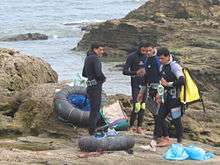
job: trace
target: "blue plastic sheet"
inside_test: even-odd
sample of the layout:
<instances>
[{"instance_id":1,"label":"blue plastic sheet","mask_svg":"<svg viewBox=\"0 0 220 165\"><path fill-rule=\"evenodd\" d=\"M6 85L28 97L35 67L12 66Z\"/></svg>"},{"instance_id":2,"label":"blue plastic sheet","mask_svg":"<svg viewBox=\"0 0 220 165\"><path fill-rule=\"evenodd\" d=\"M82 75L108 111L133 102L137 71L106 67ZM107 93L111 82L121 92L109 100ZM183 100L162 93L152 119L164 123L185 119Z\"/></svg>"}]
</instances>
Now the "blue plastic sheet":
<instances>
[{"instance_id":1,"label":"blue plastic sheet","mask_svg":"<svg viewBox=\"0 0 220 165\"><path fill-rule=\"evenodd\" d=\"M195 146L196 145L190 145L186 147L180 144L172 144L171 146L165 154L164 158L168 160L184 160L188 159L195 160L207 160L214 157L214 154L210 152L206 152L206 151L200 148Z\"/></svg>"},{"instance_id":2,"label":"blue plastic sheet","mask_svg":"<svg viewBox=\"0 0 220 165\"><path fill-rule=\"evenodd\" d=\"M186 152L183 146L182 145L177 143L178 144L172 144L171 146L165 154L165 159L170 160L185 160L189 158L189 156Z\"/></svg>"},{"instance_id":3,"label":"blue plastic sheet","mask_svg":"<svg viewBox=\"0 0 220 165\"><path fill-rule=\"evenodd\" d=\"M90 111L90 103L86 96L78 94L72 94L74 95L69 95L67 98L68 101L75 107L83 111Z\"/></svg>"},{"instance_id":4,"label":"blue plastic sheet","mask_svg":"<svg viewBox=\"0 0 220 165\"><path fill-rule=\"evenodd\" d=\"M206 152L206 151L200 148L193 145L190 145L186 147L185 146L185 150L189 156L192 160L207 160L214 157L214 154L210 152Z\"/></svg>"}]
</instances>

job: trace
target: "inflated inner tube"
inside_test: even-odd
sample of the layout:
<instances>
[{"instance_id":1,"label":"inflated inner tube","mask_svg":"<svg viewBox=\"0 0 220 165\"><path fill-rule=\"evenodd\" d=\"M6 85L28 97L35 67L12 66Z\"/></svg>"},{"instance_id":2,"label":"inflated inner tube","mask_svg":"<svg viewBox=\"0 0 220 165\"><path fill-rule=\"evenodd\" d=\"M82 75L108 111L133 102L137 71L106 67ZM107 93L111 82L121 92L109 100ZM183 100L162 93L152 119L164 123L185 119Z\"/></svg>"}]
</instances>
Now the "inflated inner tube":
<instances>
[{"instance_id":1,"label":"inflated inner tube","mask_svg":"<svg viewBox=\"0 0 220 165\"><path fill-rule=\"evenodd\" d=\"M83 108L75 106L68 100L68 97L72 95L76 95L87 96L86 89L85 87L79 86L72 86L74 87L69 86L65 86L62 90L57 93L56 94L54 98L54 108L57 113L59 119L65 122L66 122L79 126L87 127L88 125L89 116L90 112L88 109L88 107L86 104L86 110ZM106 99L106 96L103 92L102 97L102 107Z\"/></svg>"},{"instance_id":2,"label":"inflated inner tube","mask_svg":"<svg viewBox=\"0 0 220 165\"><path fill-rule=\"evenodd\" d=\"M100 150L103 151L115 151L124 150L128 150L134 147L135 143L135 141L133 137L129 136L117 136L101 138L97 138L94 136L90 136L86 137L83 137L79 139L78 144L81 151L92 152Z\"/></svg>"}]
</instances>

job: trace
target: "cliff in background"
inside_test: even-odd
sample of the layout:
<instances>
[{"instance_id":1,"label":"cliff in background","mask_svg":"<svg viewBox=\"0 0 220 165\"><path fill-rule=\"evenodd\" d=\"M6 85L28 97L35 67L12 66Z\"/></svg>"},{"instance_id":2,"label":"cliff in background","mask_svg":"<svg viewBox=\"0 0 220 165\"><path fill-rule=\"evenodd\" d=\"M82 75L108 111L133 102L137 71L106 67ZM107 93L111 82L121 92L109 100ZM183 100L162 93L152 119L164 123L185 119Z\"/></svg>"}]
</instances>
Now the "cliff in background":
<instances>
[{"instance_id":1,"label":"cliff in background","mask_svg":"<svg viewBox=\"0 0 220 165\"><path fill-rule=\"evenodd\" d=\"M212 91L220 88L219 82L220 80L220 27L220 1L218 0L150 0L142 6L128 14L125 18L107 21L93 28L83 36L82 40L78 43L77 50L87 50L92 42L99 42L104 43L106 47L107 59L124 60L128 53L136 48L138 44L142 41L152 42L157 44L160 46L166 46L173 52L174 52L183 64L191 69L197 80L200 86L204 90Z\"/></svg>"}]
</instances>

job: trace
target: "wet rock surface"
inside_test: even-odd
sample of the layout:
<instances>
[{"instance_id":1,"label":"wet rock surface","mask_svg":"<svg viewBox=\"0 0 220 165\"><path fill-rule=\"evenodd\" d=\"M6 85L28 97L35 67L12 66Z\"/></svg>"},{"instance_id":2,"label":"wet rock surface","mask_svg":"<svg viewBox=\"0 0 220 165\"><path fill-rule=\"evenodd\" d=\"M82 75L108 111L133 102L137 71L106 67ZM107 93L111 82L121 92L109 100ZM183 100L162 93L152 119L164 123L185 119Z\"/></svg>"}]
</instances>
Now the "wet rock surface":
<instances>
[{"instance_id":1,"label":"wet rock surface","mask_svg":"<svg viewBox=\"0 0 220 165\"><path fill-rule=\"evenodd\" d=\"M6 42L19 41L35 40L47 40L48 38L48 36L44 34L36 33L28 33L26 34L20 34L16 35L8 36L1 38L0 37L0 41Z\"/></svg>"},{"instance_id":2,"label":"wet rock surface","mask_svg":"<svg viewBox=\"0 0 220 165\"><path fill-rule=\"evenodd\" d=\"M30 136L26 137L20 137L16 139L12 140L5 139L1 140L0 145L1 151L0 156L0 163L8 165L15 164L49 164L53 165L68 164L89 164L93 163L104 164L113 164L117 163L124 164L146 164L146 160L148 164L161 164L165 165L172 164L193 164L197 163L204 164L220 164L219 152L220 152L219 148L212 147L198 142L193 142L195 145L200 147L208 151L214 152L217 156L212 159L205 161L194 161L190 160L177 162L175 161L168 161L163 158L163 156L167 149L167 147L163 148L158 148L157 152L143 151L139 146L145 144L150 141L149 135L142 136L138 135L133 135L136 140L136 144L133 149L133 153L125 151L103 152L105 153L97 157L79 158L80 151L77 146L78 142L76 138L72 138L71 140L58 139L45 137L34 137ZM192 141L184 141L184 146L192 143Z\"/></svg>"}]
</instances>

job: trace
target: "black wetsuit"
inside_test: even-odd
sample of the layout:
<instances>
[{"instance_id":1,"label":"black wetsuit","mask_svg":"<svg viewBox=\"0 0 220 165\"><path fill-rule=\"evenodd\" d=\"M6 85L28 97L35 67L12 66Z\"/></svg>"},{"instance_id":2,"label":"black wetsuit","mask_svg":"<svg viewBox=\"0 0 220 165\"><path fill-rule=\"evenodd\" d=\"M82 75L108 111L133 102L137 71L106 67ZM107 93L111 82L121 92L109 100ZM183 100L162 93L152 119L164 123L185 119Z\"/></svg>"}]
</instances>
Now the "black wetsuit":
<instances>
[{"instance_id":1,"label":"black wetsuit","mask_svg":"<svg viewBox=\"0 0 220 165\"><path fill-rule=\"evenodd\" d=\"M96 85L88 86L87 87L87 94L90 101L91 106L91 110L89 118L89 133L90 135L94 135L97 127L97 122L99 118L99 112L101 104L101 100L102 84L105 82L106 78L103 73L102 71L102 67L101 62L97 56L93 51L92 53L88 54L85 60L85 61L82 74L84 78L85 77L88 78L88 81L94 80L98 83Z\"/></svg>"},{"instance_id":2,"label":"black wetsuit","mask_svg":"<svg viewBox=\"0 0 220 165\"><path fill-rule=\"evenodd\" d=\"M182 142L183 130L181 119L182 114L181 107L182 109L181 104L178 97L178 92L180 88L184 83L184 77L180 65L174 62L173 64L173 68L172 69L172 64L168 64L163 66L161 72L161 77L162 77L168 82L173 82L173 85L170 87L165 87L165 101L163 105L162 103L158 113L156 117L155 127L154 134L154 138L156 139L159 137L164 136L168 136L168 128L165 119L170 112L171 117L176 129L176 132L177 142ZM161 128L163 128L163 135L161 135Z\"/></svg>"},{"instance_id":3,"label":"black wetsuit","mask_svg":"<svg viewBox=\"0 0 220 165\"><path fill-rule=\"evenodd\" d=\"M160 65L159 56L155 55L156 56L149 57L146 59L145 64L145 69L146 73L145 76L145 80L146 92L147 98L145 99L150 99L155 100L155 98L158 92L155 85L155 87L151 86L153 84L158 84L158 86L161 78L160 75ZM158 132L157 135L160 136L165 136L166 132L166 127L163 127L163 125L160 125L160 130L155 126L154 127L154 132L156 135L155 131L160 132L160 135ZM156 114L152 114L154 115L155 124L156 126L157 125ZM155 129L157 128L157 130Z\"/></svg>"},{"instance_id":4,"label":"black wetsuit","mask_svg":"<svg viewBox=\"0 0 220 165\"><path fill-rule=\"evenodd\" d=\"M145 77L145 84L158 83L159 83L160 79L160 65L159 58L156 54L155 56L149 57L146 59L145 64L145 68L146 72Z\"/></svg>"},{"instance_id":5,"label":"black wetsuit","mask_svg":"<svg viewBox=\"0 0 220 165\"><path fill-rule=\"evenodd\" d=\"M135 104L137 101L137 97L140 89L140 85L143 85L144 81L144 77L138 77L136 73L138 69L144 68L144 64L146 57L139 52L140 51L135 51L129 55L127 59L123 70L123 74L126 75L131 76L131 80L132 96L133 110L131 114L130 121L130 127L132 127L137 117L137 113L135 113ZM143 122L144 115L144 111L142 108L138 113L138 127L141 127Z\"/></svg>"},{"instance_id":6,"label":"black wetsuit","mask_svg":"<svg viewBox=\"0 0 220 165\"><path fill-rule=\"evenodd\" d=\"M157 89L150 87L151 84L159 84L160 78L160 65L159 58L156 54L155 56L149 57L146 59L145 64L145 69L146 73L144 77L144 85L148 88L147 91L148 92L147 95L148 97L155 98L155 97L157 93Z\"/></svg>"}]
</instances>

